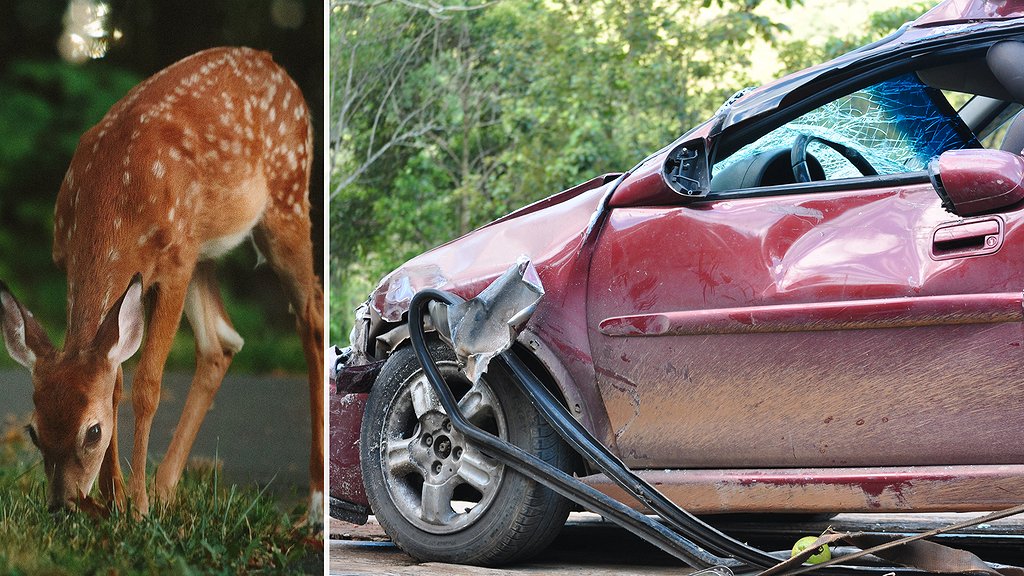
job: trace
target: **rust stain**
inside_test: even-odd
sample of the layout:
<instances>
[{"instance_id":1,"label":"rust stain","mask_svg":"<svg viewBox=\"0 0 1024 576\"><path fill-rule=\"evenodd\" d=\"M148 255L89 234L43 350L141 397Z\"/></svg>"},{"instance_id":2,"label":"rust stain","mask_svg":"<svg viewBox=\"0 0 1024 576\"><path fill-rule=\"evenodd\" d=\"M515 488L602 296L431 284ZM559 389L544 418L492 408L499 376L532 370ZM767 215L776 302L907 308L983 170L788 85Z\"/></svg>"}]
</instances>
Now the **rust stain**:
<instances>
[{"instance_id":1,"label":"rust stain","mask_svg":"<svg viewBox=\"0 0 1024 576\"><path fill-rule=\"evenodd\" d=\"M638 473L673 501L695 513L790 511L812 513L845 511L852 512L945 511L982 511L1012 506L1024 498L1024 489L1019 482L1019 475L1024 473L1024 465L997 466L814 469L750 470L645 470ZM626 493L603 475L598 474L581 479L586 483L615 498L623 498ZM641 510L641 504L631 504Z\"/></svg>"},{"instance_id":2,"label":"rust stain","mask_svg":"<svg viewBox=\"0 0 1024 576\"><path fill-rule=\"evenodd\" d=\"M613 317L601 320L600 333L609 336L672 336L771 333L910 328L967 324L986 324L1024 321L1024 300L1019 292L1002 294L978 294L969 296L933 296L808 303L730 308L687 310Z\"/></svg>"},{"instance_id":3,"label":"rust stain","mask_svg":"<svg viewBox=\"0 0 1024 576\"><path fill-rule=\"evenodd\" d=\"M615 373L605 369L598 368L597 371L600 375L606 377L615 389L625 393L629 397L633 413L625 422L614 431L614 436L617 441L630 427L641 415L640 411L641 397L637 390L637 384L630 380Z\"/></svg>"}]
</instances>

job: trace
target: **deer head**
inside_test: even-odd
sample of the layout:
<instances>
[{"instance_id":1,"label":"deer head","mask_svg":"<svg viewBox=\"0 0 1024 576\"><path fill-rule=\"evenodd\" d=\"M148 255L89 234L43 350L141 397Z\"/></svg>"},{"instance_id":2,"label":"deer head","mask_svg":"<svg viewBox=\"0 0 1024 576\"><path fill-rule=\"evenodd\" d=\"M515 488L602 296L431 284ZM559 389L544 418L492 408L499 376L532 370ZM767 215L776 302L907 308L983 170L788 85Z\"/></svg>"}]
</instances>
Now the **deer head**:
<instances>
[{"instance_id":1,"label":"deer head","mask_svg":"<svg viewBox=\"0 0 1024 576\"><path fill-rule=\"evenodd\" d=\"M62 509L88 495L96 480L115 428L116 408L112 400L119 367L128 358L132 356L141 344L144 320L141 275L137 274L121 297L112 305L99 325L91 345L84 349L56 349L38 322L28 310L18 302L4 284L0 282L0 304L2 308L2 329L5 345L12 358L31 371L34 389L33 396L35 411L27 430L32 441L42 453L47 486L47 504L51 511Z\"/></svg>"}]
</instances>

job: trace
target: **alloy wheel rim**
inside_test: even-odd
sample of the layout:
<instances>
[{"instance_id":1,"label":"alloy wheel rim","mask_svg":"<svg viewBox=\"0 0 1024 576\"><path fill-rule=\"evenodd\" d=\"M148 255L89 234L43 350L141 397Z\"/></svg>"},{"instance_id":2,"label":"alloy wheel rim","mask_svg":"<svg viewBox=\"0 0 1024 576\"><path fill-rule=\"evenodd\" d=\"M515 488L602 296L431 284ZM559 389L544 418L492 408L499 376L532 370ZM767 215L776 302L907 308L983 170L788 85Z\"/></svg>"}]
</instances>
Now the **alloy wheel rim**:
<instances>
[{"instance_id":1,"label":"alloy wheel rim","mask_svg":"<svg viewBox=\"0 0 1024 576\"><path fill-rule=\"evenodd\" d=\"M422 372L418 370L400 389L391 403L384 425L381 450L381 466L386 486L392 501L404 518L419 529L436 534L450 534L464 529L476 522L491 507L504 475L504 465L482 452L453 427L431 386ZM507 426L502 408L493 391L483 378L474 386L450 363L438 363L464 415L475 425L503 439L507 439Z\"/></svg>"}]
</instances>

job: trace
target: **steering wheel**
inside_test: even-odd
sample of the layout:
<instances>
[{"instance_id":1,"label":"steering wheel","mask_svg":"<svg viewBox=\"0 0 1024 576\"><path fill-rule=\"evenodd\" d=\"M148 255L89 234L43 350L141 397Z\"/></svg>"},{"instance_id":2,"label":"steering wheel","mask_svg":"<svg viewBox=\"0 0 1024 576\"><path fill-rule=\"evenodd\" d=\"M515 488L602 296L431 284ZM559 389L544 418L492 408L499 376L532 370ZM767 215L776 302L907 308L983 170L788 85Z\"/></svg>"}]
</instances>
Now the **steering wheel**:
<instances>
[{"instance_id":1,"label":"steering wheel","mask_svg":"<svg viewBox=\"0 0 1024 576\"><path fill-rule=\"evenodd\" d=\"M830 147L846 159L864 176L876 176L877 172L861 153L855 149L821 137L804 133L800 133L795 140L791 152L791 162L793 173L797 183L810 182L811 179L807 163L807 148L810 142L816 141Z\"/></svg>"}]
</instances>

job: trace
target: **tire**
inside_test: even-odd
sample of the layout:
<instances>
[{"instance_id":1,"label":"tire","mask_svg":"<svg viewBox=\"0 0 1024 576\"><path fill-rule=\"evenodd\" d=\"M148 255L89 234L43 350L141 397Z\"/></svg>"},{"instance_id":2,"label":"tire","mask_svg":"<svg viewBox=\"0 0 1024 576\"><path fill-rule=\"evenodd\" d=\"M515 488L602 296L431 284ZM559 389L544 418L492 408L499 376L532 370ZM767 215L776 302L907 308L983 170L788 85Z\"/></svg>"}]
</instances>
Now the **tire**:
<instances>
[{"instance_id":1,"label":"tire","mask_svg":"<svg viewBox=\"0 0 1024 576\"><path fill-rule=\"evenodd\" d=\"M370 394L361 428L362 472L370 505L379 523L398 546L418 560L491 566L525 559L543 550L557 535L569 514L570 502L549 489L486 455L451 428L410 345L397 350L386 362ZM429 350L467 417L478 426L509 441L562 470L572 471L572 451L541 417L500 367L493 366L475 388L458 369L452 349L437 341L429 341Z\"/></svg>"}]
</instances>

